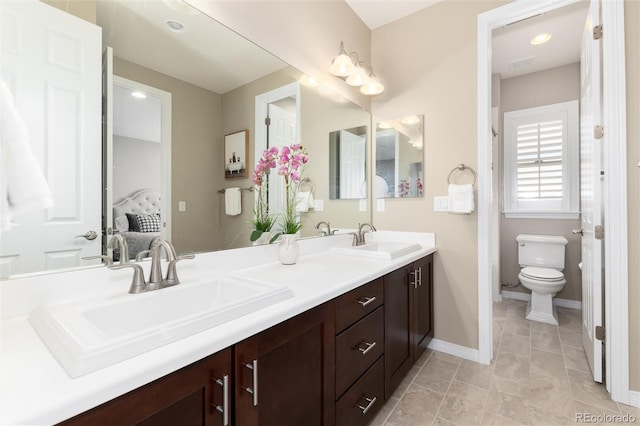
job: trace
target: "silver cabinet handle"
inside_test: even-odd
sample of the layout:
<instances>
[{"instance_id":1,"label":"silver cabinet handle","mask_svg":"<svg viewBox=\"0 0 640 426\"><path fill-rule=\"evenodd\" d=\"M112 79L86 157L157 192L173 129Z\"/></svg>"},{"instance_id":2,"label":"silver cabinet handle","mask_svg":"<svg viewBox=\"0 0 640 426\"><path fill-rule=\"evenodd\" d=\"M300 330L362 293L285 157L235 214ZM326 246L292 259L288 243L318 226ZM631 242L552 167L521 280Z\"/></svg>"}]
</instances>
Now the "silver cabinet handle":
<instances>
[{"instance_id":1,"label":"silver cabinet handle","mask_svg":"<svg viewBox=\"0 0 640 426\"><path fill-rule=\"evenodd\" d=\"M416 288L418 287L418 271L416 270L414 270L410 272L410 285L413 285L415 289Z\"/></svg>"},{"instance_id":2,"label":"silver cabinet handle","mask_svg":"<svg viewBox=\"0 0 640 426\"><path fill-rule=\"evenodd\" d=\"M370 304L374 302L376 299L376 297L375 296L369 297L363 296L363 297L356 299L355 302L361 304L361 307L365 307Z\"/></svg>"},{"instance_id":3,"label":"silver cabinet handle","mask_svg":"<svg viewBox=\"0 0 640 426\"><path fill-rule=\"evenodd\" d=\"M97 234L95 231L91 230L89 231L88 231L83 235L78 235L74 237L77 238L84 238L88 240L93 240L97 238Z\"/></svg>"},{"instance_id":4,"label":"silver cabinet handle","mask_svg":"<svg viewBox=\"0 0 640 426\"><path fill-rule=\"evenodd\" d=\"M244 364L245 367L252 371L252 387L245 387L244 390L249 393L253 395L253 406L258 406L258 362L255 358L250 365L249 363Z\"/></svg>"},{"instance_id":5,"label":"silver cabinet handle","mask_svg":"<svg viewBox=\"0 0 640 426\"><path fill-rule=\"evenodd\" d=\"M422 286L422 267L419 267L418 270L418 285L421 286Z\"/></svg>"},{"instance_id":6,"label":"silver cabinet handle","mask_svg":"<svg viewBox=\"0 0 640 426\"><path fill-rule=\"evenodd\" d=\"M222 379L217 379L216 383L222 387L223 391L223 402L222 406L218 405L215 406L216 410L222 414L223 418L223 426L229 426L229 375L224 375Z\"/></svg>"},{"instance_id":7,"label":"silver cabinet handle","mask_svg":"<svg viewBox=\"0 0 640 426\"><path fill-rule=\"evenodd\" d=\"M363 415L366 414L375 403L377 401L377 397L369 398L363 395L362 398L363 399L367 402L367 405L363 407L362 405L357 404L356 406L361 410Z\"/></svg>"},{"instance_id":8,"label":"silver cabinet handle","mask_svg":"<svg viewBox=\"0 0 640 426\"><path fill-rule=\"evenodd\" d=\"M376 342L375 341L370 343L368 342L362 341L358 347L358 350L362 353L363 357L365 355L372 349L376 346ZM363 345L367 347L364 348L362 347Z\"/></svg>"}]
</instances>

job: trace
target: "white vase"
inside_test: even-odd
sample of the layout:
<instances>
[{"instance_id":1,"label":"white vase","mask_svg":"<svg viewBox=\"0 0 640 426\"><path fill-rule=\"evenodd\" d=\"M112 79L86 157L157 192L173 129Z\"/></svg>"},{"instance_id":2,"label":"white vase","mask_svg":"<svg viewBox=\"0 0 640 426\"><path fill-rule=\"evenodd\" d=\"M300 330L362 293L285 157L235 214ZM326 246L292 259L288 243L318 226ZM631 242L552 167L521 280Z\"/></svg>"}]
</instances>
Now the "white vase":
<instances>
[{"instance_id":1,"label":"white vase","mask_svg":"<svg viewBox=\"0 0 640 426\"><path fill-rule=\"evenodd\" d=\"M282 234L278 249L278 254L280 262L285 265L291 265L296 263L299 254L299 250L298 245L296 239L296 234Z\"/></svg>"}]
</instances>

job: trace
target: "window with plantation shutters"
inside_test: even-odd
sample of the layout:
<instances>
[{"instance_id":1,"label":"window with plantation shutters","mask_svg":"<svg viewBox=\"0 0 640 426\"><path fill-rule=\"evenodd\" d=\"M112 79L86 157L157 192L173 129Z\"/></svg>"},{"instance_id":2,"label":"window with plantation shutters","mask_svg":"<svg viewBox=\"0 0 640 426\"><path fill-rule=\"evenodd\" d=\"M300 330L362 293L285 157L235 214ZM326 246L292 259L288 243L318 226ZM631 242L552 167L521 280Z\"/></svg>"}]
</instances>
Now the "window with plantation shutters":
<instances>
[{"instance_id":1,"label":"window with plantation shutters","mask_svg":"<svg viewBox=\"0 0 640 426\"><path fill-rule=\"evenodd\" d=\"M579 154L578 125L578 101L564 103L504 113L504 212L506 217L541 217L574 218L578 217L578 158Z\"/></svg>"}]
</instances>

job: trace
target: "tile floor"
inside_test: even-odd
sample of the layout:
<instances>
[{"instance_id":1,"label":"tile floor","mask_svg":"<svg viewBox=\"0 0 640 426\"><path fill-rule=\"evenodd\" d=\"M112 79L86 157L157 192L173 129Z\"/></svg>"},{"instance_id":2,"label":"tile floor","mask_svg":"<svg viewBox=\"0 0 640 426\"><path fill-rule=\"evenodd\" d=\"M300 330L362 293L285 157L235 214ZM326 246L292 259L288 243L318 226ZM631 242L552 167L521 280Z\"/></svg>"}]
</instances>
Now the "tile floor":
<instances>
[{"instance_id":1,"label":"tile floor","mask_svg":"<svg viewBox=\"0 0 640 426\"><path fill-rule=\"evenodd\" d=\"M640 425L640 409L612 402L603 386L593 382L582 346L581 327L581 310L558 308L559 326L551 325L525 320L526 301L506 300L494 305L494 360L487 366L439 352L427 350L374 420L372 425L397 426L416 426L438 424L461 425L574 425L582 423L609 424L624 424L623 415L628 414L629 424ZM620 415L621 421L614 417L586 418L588 414L596 416ZM584 420L577 419L584 412Z\"/></svg>"}]
</instances>

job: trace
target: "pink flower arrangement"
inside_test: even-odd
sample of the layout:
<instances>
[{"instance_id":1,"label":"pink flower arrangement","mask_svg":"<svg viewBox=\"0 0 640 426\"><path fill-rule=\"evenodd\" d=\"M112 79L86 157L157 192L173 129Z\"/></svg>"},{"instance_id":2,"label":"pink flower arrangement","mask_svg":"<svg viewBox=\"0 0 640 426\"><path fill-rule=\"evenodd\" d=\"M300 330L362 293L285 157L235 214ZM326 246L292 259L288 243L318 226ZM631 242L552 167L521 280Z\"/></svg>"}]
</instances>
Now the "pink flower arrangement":
<instances>
[{"instance_id":1,"label":"pink flower arrangement","mask_svg":"<svg viewBox=\"0 0 640 426\"><path fill-rule=\"evenodd\" d=\"M280 150L275 146L263 151L262 155L253 171L253 182L257 190L257 200L253 222L254 230L250 237L251 241L256 241L264 232L270 232L275 222L275 218L269 214L265 191L263 189L267 181L271 169L277 169L278 175L283 176L285 184L286 206L283 220L282 233L297 233L301 226L296 215L295 207L297 189L304 165L308 162L308 156L303 146L299 144L294 144L290 146L284 146ZM272 241L280 235L276 234Z\"/></svg>"}]
</instances>

